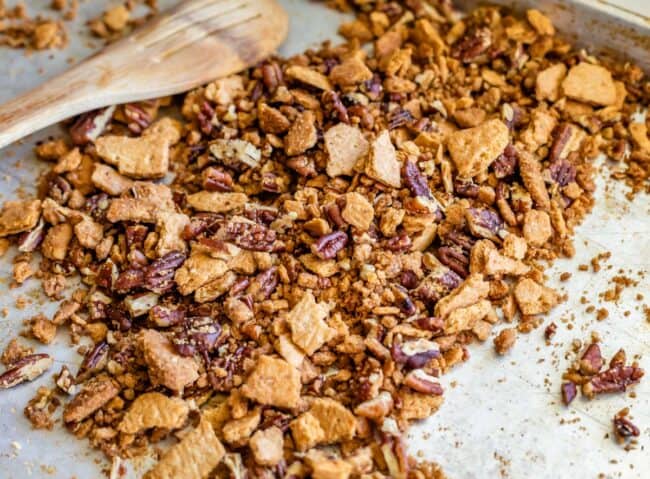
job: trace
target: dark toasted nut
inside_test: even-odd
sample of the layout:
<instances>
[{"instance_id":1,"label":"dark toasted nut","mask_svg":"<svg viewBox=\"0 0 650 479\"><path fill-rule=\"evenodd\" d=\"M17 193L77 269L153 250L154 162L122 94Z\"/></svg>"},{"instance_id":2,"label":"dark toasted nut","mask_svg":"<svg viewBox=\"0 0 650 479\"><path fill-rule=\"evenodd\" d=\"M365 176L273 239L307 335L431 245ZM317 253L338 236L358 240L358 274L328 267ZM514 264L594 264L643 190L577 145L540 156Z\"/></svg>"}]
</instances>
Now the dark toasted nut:
<instances>
[{"instance_id":1,"label":"dark toasted nut","mask_svg":"<svg viewBox=\"0 0 650 479\"><path fill-rule=\"evenodd\" d=\"M144 287L155 293L161 294L170 291L174 285L174 276L175 272L184 262L186 258L185 253L178 251L172 251L152 263L144 269L143 284Z\"/></svg>"},{"instance_id":2,"label":"dark toasted nut","mask_svg":"<svg viewBox=\"0 0 650 479\"><path fill-rule=\"evenodd\" d=\"M605 393L624 392L629 385L637 384L644 375L644 370L635 366L616 366L592 376L590 380L582 386L582 391L587 397L591 398L599 394Z\"/></svg>"},{"instance_id":3,"label":"dark toasted nut","mask_svg":"<svg viewBox=\"0 0 650 479\"><path fill-rule=\"evenodd\" d=\"M636 437L640 436L640 431L638 427L625 417L617 415L613 420L614 431L619 441L624 441L631 437Z\"/></svg>"},{"instance_id":4,"label":"dark toasted nut","mask_svg":"<svg viewBox=\"0 0 650 479\"><path fill-rule=\"evenodd\" d=\"M403 169L403 174L407 185L409 189L414 196L420 196L431 199L433 197L429 185L416 164L412 161L406 159Z\"/></svg>"},{"instance_id":5,"label":"dark toasted nut","mask_svg":"<svg viewBox=\"0 0 650 479\"><path fill-rule=\"evenodd\" d=\"M592 375L598 373L602 367L604 363L601 353L599 345L596 343L591 343L588 347L583 354L579 362L580 370L583 374L588 375Z\"/></svg>"},{"instance_id":6,"label":"dark toasted nut","mask_svg":"<svg viewBox=\"0 0 650 479\"><path fill-rule=\"evenodd\" d=\"M0 389L6 389L11 388L24 382L31 381L35 379L47 371L53 363L53 359L48 355L43 353L39 353L26 356L14 363L11 368L4 372L0 377Z\"/></svg>"},{"instance_id":7,"label":"dark toasted nut","mask_svg":"<svg viewBox=\"0 0 650 479\"><path fill-rule=\"evenodd\" d=\"M76 378L77 382L81 381L92 373L95 373L102 370L106 366L108 358L109 346L106 342L100 342L93 347L85 356L79 368Z\"/></svg>"},{"instance_id":8,"label":"dark toasted nut","mask_svg":"<svg viewBox=\"0 0 650 479\"><path fill-rule=\"evenodd\" d=\"M253 251L261 251L268 252L273 250L276 240L276 232L262 225L255 223L233 222L229 222L226 226L224 231L225 237L228 241L231 241L241 248Z\"/></svg>"},{"instance_id":9,"label":"dark toasted nut","mask_svg":"<svg viewBox=\"0 0 650 479\"><path fill-rule=\"evenodd\" d=\"M577 388L575 383L571 382L567 382L562 384L561 390L562 392L562 399L564 404L568 406L575 398L577 394Z\"/></svg>"}]
</instances>

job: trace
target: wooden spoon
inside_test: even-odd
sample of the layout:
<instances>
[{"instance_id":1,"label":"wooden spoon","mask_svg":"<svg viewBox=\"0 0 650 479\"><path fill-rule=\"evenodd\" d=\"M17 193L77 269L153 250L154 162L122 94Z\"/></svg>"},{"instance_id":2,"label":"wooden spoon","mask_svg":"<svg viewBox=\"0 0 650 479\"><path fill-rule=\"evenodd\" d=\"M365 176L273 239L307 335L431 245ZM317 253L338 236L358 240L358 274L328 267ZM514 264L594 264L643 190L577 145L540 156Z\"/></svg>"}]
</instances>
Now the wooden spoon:
<instances>
[{"instance_id":1,"label":"wooden spoon","mask_svg":"<svg viewBox=\"0 0 650 479\"><path fill-rule=\"evenodd\" d=\"M159 97L183 92L218 78L235 73L260 61L273 52L285 38L288 31L288 16L275 0L187 0L163 13L125 38L109 46L53 79L5 104L0 106L0 148L37 130L83 112L111 105Z\"/></svg>"}]
</instances>

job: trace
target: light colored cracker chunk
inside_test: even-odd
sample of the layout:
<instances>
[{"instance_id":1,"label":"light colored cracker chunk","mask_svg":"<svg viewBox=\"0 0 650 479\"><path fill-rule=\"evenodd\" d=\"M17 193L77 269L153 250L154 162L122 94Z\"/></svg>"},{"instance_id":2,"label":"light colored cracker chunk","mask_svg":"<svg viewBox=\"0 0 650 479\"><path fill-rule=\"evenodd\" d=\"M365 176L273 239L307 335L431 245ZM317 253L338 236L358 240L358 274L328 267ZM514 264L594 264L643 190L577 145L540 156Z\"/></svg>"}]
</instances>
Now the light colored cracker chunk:
<instances>
[{"instance_id":1,"label":"light colored cracker chunk","mask_svg":"<svg viewBox=\"0 0 650 479\"><path fill-rule=\"evenodd\" d=\"M222 431L224 441L234 446L239 446L244 445L259 425L261 420L261 410L258 408L241 417L229 421L224 424Z\"/></svg>"},{"instance_id":2,"label":"light colored cracker chunk","mask_svg":"<svg viewBox=\"0 0 650 479\"><path fill-rule=\"evenodd\" d=\"M187 204L196 210L202 212L223 213L231 211L235 209L241 208L247 203L248 199L247 195L243 193L216 192L200 191L200 192L192 194L187 197Z\"/></svg>"},{"instance_id":3,"label":"light colored cracker chunk","mask_svg":"<svg viewBox=\"0 0 650 479\"><path fill-rule=\"evenodd\" d=\"M168 449L157 464L145 474L143 479L205 479L221 461L225 454L225 449L217 437L210 423L202 419L198 427L183 437L182 441Z\"/></svg>"},{"instance_id":4,"label":"light colored cracker chunk","mask_svg":"<svg viewBox=\"0 0 650 479\"><path fill-rule=\"evenodd\" d=\"M439 409L444 400L442 395L430 395L402 390L399 395L401 401L401 407L398 414L398 419L402 421L408 421L426 419Z\"/></svg>"},{"instance_id":5,"label":"light colored cracker chunk","mask_svg":"<svg viewBox=\"0 0 650 479\"><path fill-rule=\"evenodd\" d=\"M145 182L134 182L130 190L133 194L133 198L118 198L111 200L106 216L110 222L129 221L151 223L155 223L159 215L165 212L171 211L175 211L176 206L173 200L173 195L171 190L167 185Z\"/></svg>"},{"instance_id":6,"label":"light colored cracker chunk","mask_svg":"<svg viewBox=\"0 0 650 479\"><path fill-rule=\"evenodd\" d=\"M538 34L543 35L553 36L555 33L555 29L550 19L540 11L536 9L530 9L526 11L526 15L529 22L537 32Z\"/></svg>"},{"instance_id":7,"label":"light colored cracker chunk","mask_svg":"<svg viewBox=\"0 0 650 479\"><path fill-rule=\"evenodd\" d=\"M332 259L328 260L320 258L310 253L302 255L298 258L304 267L310 271L324 278L328 278L339 272L339 267L336 261Z\"/></svg>"},{"instance_id":8,"label":"light colored cracker chunk","mask_svg":"<svg viewBox=\"0 0 650 479\"><path fill-rule=\"evenodd\" d=\"M523 278L517 284L514 289L514 296L519 308L524 315L531 315L545 313L551 310L559 302L560 298L559 294L551 288L540 284L529 278Z\"/></svg>"},{"instance_id":9,"label":"light colored cracker chunk","mask_svg":"<svg viewBox=\"0 0 650 479\"><path fill-rule=\"evenodd\" d=\"M168 253L174 251L179 251L184 252L187 248L186 242L182 237L184 229L190 222L189 217L183 213L167 212L163 212L158 215L156 224L159 237L158 243L156 245L156 252L159 256L163 256Z\"/></svg>"},{"instance_id":10,"label":"light colored cracker chunk","mask_svg":"<svg viewBox=\"0 0 650 479\"><path fill-rule=\"evenodd\" d=\"M526 256L527 250L527 244L524 238L521 237L514 234L508 234L503 241L503 252L505 255L515 259L521 260Z\"/></svg>"},{"instance_id":11,"label":"light colored cracker chunk","mask_svg":"<svg viewBox=\"0 0 650 479\"><path fill-rule=\"evenodd\" d=\"M536 78L536 86L535 95L538 101L548 100L554 102L560 98L561 94L561 85L566 75L567 69L563 63L557 63L539 72Z\"/></svg>"},{"instance_id":12,"label":"light colored cracker chunk","mask_svg":"<svg viewBox=\"0 0 650 479\"><path fill-rule=\"evenodd\" d=\"M146 137L132 138L121 136L105 136L97 139L95 145L97 154L108 163L117 166L120 173L130 178L151 179L162 178L168 172L169 158L169 146L167 142L154 137Z\"/></svg>"},{"instance_id":13,"label":"light colored cracker chunk","mask_svg":"<svg viewBox=\"0 0 650 479\"><path fill-rule=\"evenodd\" d=\"M629 124L629 131L632 138L634 142L641 150L650 155L650 139L648 136L648 131L645 123L639 122L633 122Z\"/></svg>"},{"instance_id":14,"label":"light colored cracker chunk","mask_svg":"<svg viewBox=\"0 0 650 479\"><path fill-rule=\"evenodd\" d=\"M471 274L459 287L443 298L436 304L435 311L435 315L442 318L446 318L450 313L456 309L469 306L476 303L482 299L487 298L490 289L489 282L484 281L482 274Z\"/></svg>"},{"instance_id":15,"label":"light colored cracker chunk","mask_svg":"<svg viewBox=\"0 0 650 479\"><path fill-rule=\"evenodd\" d=\"M250 375L249 375L241 389L242 395L261 404L270 405L282 408L293 409L299 405L301 384L299 371L285 360L268 356L261 356Z\"/></svg>"},{"instance_id":16,"label":"light colored cracker chunk","mask_svg":"<svg viewBox=\"0 0 650 479\"><path fill-rule=\"evenodd\" d=\"M148 329L141 332L139 338L140 344L152 383L156 384L160 384L174 391L181 391L187 386L193 383L198 377L198 371L199 365L193 358L180 356L175 350L170 341L163 334L154 330Z\"/></svg>"},{"instance_id":17,"label":"light colored cracker chunk","mask_svg":"<svg viewBox=\"0 0 650 479\"><path fill-rule=\"evenodd\" d=\"M332 86L328 78L324 75L307 67L297 65L293 65L286 69L286 75L290 78L292 78L306 84L325 91L332 90Z\"/></svg>"},{"instance_id":18,"label":"light colored cracker chunk","mask_svg":"<svg viewBox=\"0 0 650 479\"><path fill-rule=\"evenodd\" d=\"M89 217L84 217L81 221L74 226L74 233L77 239L82 246L92 249L96 248L103 238L103 228L102 224L94 221Z\"/></svg>"},{"instance_id":19,"label":"light colored cracker chunk","mask_svg":"<svg viewBox=\"0 0 650 479\"><path fill-rule=\"evenodd\" d=\"M105 376L90 380L83 388L66 406L63 412L63 418L66 423L70 423L79 422L86 418L102 407L112 399L118 395L120 388L118 384L113 380Z\"/></svg>"},{"instance_id":20,"label":"light colored cracker chunk","mask_svg":"<svg viewBox=\"0 0 650 479\"><path fill-rule=\"evenodd\" d=\"M492 307L489 300L483 299L472 305L465 307L458 308L451 312L445 320L445 326L444 328L445 334L453 334L472 329L476 323L492 313Z\"/></svg>"},{"instance_id":21,"label":"light colored cracker chunk","mask_svg":"<svg viewBox=\"0 0 650 479\"><path fill-rule=\"evenodd\" d=\"M368 68L362 59L357 56L353 56L344 61L340 64L335 66L331 71L329 77L333 83L342 86L353 86L365 81L372 79L373 75L372 71Z\"/></svg>"},{"instance_id":22,"label":"light colored cracker chunk","mask_svg":"<svg viewBox=\"0 0 650 479\"><path fill-rule=\"evenodd\" d=\"M354 174L354 169L359 160L367 156L369 149L369 143L359 128L342 123L339 123L325 132L324 137L325 147L329 155L327 160L326 171L329 177L336 177L340 175L345 175L350 176Z\"/></svg>"},{"instance_id":23,"label":"light colored cracker chunk","mask_svg":"<svg viewBox=\"0 0 650 479\"><path fill-rule=\"evenodd\" d=\"M354 192L345 193L345 206L341 213L344 220L348 223L362 231L367 231L373 223L374 217L374 209L371 203L361 194Z\"/></svg>"},{"instance_id":24,"label":"light colored cracker chunk","mask_svg":"<svg viewBox=\"0 0 650 479\"><path fill-rule=\"evenodd\" d=\"M283 458L283 447L284 443L282 430L275 426L273 426L265 430L259 430L251 437L249 445L256 463L265 466L273 466L279 463Z\"/></svg>"},{"instance_id":25,"label":"light colored cracker chunk","mask_svg":"<svg viewBox=\"0 0 650 479\"><path fill-rule=\"evenodd\" d=\"M27 201L8 201L4 203L0 216L0 237L4 237L33 229L37 224L41 214L41 200L29 200Z\"/></svg>"},{"instance_id":26,"label":"light colored cracker chunk","mask_svg":"<svg viewBox=\"0 0 650 479\"><path fill-rule=\"evenodd\" d=\"M100 163L96 163L91 178L92 183L101 190L111 195L115 196L120 195L129 189L132 185L132 181L119 173L113 168L107 165Z\"/></svg>"},{"instance_id":27,"label":"light colored cracker chunk","mask_svg":"<svg viewBox=\"0 0 650 479\"><path fill-rule=\"evenodd\" d=\"M520 276L528 273L530 269L527 265L520 261L511 257L504 255L495 250L491 250L486 254L484 273L490 275L509 275Z\"/></svg>"},{"instance_id":28,"label":"light colored cracker chunk","mask_svg":"<svg viewBox=\"0 0 650 479\"><path fill-rule=\"evenodd\" d=\"M318 140L318 134L315 123L316 119L314 114L311 110L307 110L299 114L289 129L284 141L284 146L286 154L290 156L300 155L315 146Z\"/></svg>"},{"instance_id":29,"label":"light colored cracker chunk","mask_svg":"<svg viewBox=\"0 0 650 479\"><path fill-rule=\"evenodd\" d=\"M41 246L42 253L46 258L59 261L63 261L67 257L68 247L73 237L73 227L68 223L61 223L51 227L48 231Z\"/></svg>"},{"instance_id":30,"label":"light colored cracker chunk","mask_svg":"<svg viewBox=\"0 0 650 479\"><path fill-rule=\"evenodd\" d=\"M320 348L333 337L334 331L328 325L325 320L329 317L329 312L330 308L324 303L317 303L311 291L306 291L303 295L301 299L288 314L287 321L291 331L293 342L301 348L307 355L311 355Z\"/></svg>"},{"instance_id":31,"label":"light colored cracker chunk","mask_svg":"<svg viewBox=\"0 0 650 479\"><path fill-rule=\"evenodd\" d=\"M157 392L150 392L138 396L128 409L118 427L118 431L129 434L136 434L144 430L155 427L169 429L177 429L183 426L188 416L189 410L189 406L183 399L175 397L169 397Z\"/></svg>"},{"instance_id":32,"label":"light colored cracker chunk","mask_svg":"<svg viewBox=\"0 0 650 479\"><path fill-rule=\"evenodd\" d=\"M541 247L551 238L553 230L551 225L550 216L546 212L532 209L528 211L524 216L523 234L527 242L532 246Z\"/></svg>"},{"instance_id":33,"label":"light colored cracker chunk","mask_svg":"<svg viewBox=\"0 0 650 479\"><path fill-rule=\"evenodd\" d=\"M299 369L302 365L305 355L292 341L288 333L280 334L274 344L275 350L291 365Z\"/></svg>"},{"instance_id":34,"label":"light colored cracker chunk","mask_svg":"<svg viewBox=\"0 0 650 479\"><path fill-rule=\"evenodd\" d=\"M531 113L531 120L528 126L521 135L521 140L530 151L535 151L541 146L551 143L552 133L558 123L556 118L547 112L537 109Z\"/></svg>"},{"instance_id":35,"label":"light colored cracker chunk","mask_svg":"<svg viewBox=\"0 0 650 479\"><path fill-rule=\"evenodd\" d=\"M187 295L210 282L224 275L228 270L228 264L224 261L220 259L214 258L206 254L198 253L200 254L192 254L175 273L175 279L179 292L183 295Z\"/></svg>"},{"instance_id":36,"label":"light colored cracker chunk","mask_svg":"<svg viewBox=\"0 0 650 479\"><path fill-rule=\"evenodd\" d=\"M586 62L582 62L571 68L562 83L562 89L567 97L586 103L605 106L614 105L617 101L617 90L609 70L599 65L594 65Z\"/></svg>"},{"instance_id":37,"label":"light colored cracker chunk","mask_svg":"<svg viewBox=\"0 0 650 479\"><path fill-rule=\"evenodd\" d=\"M356 431L356 418L348 409L339 402L333 399L327 398L317 398L313 402L309 411L318 421L324 433L321 443L326 444L330 444L352 439Z\"/></svg>"},{"instance_id":38,"label":"light colored cracker chunk","mask_svg":"<svg viewBox=\"0 0 650 479\"><path fill-rule=\"evenodd\" d=\"M383 184L397 188L401 187L401 170L400 165L395 148L392 144L388 130L383 130L371 144L370 154L365 164L365 173L371 178Z\"/></svg>"},{"instance_id":39,"label":"light colored cracker chunk","mask_svg":"<svg viewBox=\"0 0 650 479\"><path fill-rule=\"evenodd\" d=\"M457 131L449 135L447 139L447 144L452 160L458 171L459 177L467 179L486 172L489 165L504 151L510 140L508 127L501 120L492 119L476 127Z\"/></svg>"},{"instance_id":40,"label":"light colored cracker chunk","mask_svg":"<svg viewBox=\"0 0 650 479\"><path fill-rule=\"evenodd\" d=\"M291 433L298 451L305 451L312 448L322 442L325 437L325 433L322 428L319 421L314 415L308 412L302 414L296 419L293 420L290 424Z\"/></svg>"},{"instance_id":41,"label":"light colored cracker chunk","mask_svg":"<svg viewBox=\"0 0 650 479\"><path fill-rule=\"evenodd\" d=\"M314 450L315 451L310 451L305 459L312 471L310 477L313 479L349 479L352 475L354 471L354 466L350 463L343 459L338 459L329 457L320 451Z\"/></svg>"},{"instance_id":42,"label":"light colored cracker chunk","mask_svg":"<svg viewBox=\"0 0 650 479\"><path fill-rule=\"evenodd\" d=\"M284 114L279 110L264 103L260 103L258 107L258 118L261 129L266 133L279 134L284 133L290 126L290 122Z\"/></svg>"}]
</instances>

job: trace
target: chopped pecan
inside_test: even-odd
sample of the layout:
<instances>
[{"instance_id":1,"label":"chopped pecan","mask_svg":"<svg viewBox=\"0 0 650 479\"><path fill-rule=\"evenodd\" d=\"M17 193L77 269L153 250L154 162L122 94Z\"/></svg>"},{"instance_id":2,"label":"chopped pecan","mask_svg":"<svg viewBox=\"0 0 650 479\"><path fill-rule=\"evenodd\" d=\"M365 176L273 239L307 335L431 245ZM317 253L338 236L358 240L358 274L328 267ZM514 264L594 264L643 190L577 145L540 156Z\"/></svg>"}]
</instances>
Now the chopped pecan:
<instances>
[{"instance_id":1,"label":"chopped pecan","mask_svg":"<svg viewBox=\"0 0 650 479\"><path fill-rule=\"evenodd\" d=\"M167 292L173 288L174 284L174 276L177 269L182 265L186 258L184 253L177 251L172 251L152 263L145 268L143 275L142 285L146 288L154 292L159 294Z\"/></svg>"},{"instance_id":2,"label":"chopped pecan","mask_svg":"<svg viewBox=\"0 0 650 479\"><path fill-rule=\"evenodd\" d=\"M597 343L592 343L587 348L580 359L579 365L582 374L589 375L593 375L599 372L604 364L604 360L601 354L600 348Z\"/></svg>"},{"instance_id":3,"label":"chopped pecan","mask_svg":"<svg viewBox=\"0 0 650 479\"><path fill-rule=\"evenodd\" d=\"M205 190L209 191L228 192L233 190L233 180L231 175L227 172L214 167L208 167L202 172L203 182L203 186Z\"/></svg>"},{"instance_id":4,"label":"chopped pecan","mask_svg":"<svg viewBox=\"0 0 650 479\"><path fill-rule=\"evenodd\" d=\"M0 389L8 389L27 381L32 381L46 372L53 363L52 358L46 354L31 354L24 357L13 363L10 368L0 375Z\"/></svg>"},{"instance_id":5,"label":"chopped pecan","mask_svg":"<svg viewBox=\"0 0 650 479\"><path fill-rule=\"evenodd\" d=\"M416 369L409 372L406 376L403 384L417 392L424 394L435 395L442 395L444 391L441 385L436 381L434 377L426 373L420 369Z\"/></svg>"},{"instance_id":6,"label":"chopped pecan","mask_svg":"<svg viewBox=\"0 0 650 479\"><path fill-rule=\"evenodd\" d=\"M230 221L225 228L225 239L234 243L238 246L245 249L255 251L273 251L276 240L276 232L262 225L255 223L247 223Z\"/></svg>"},{"instance_id":7,"label":"chopped pecan","mask_svg":"<svg viewBox=\"0 0 650 479\"><path fill-rule=\"evenodd\" d=\"M575 382L567 382L562 384L561 390L563 403L567 406L574 400L577 394L577 388Z\"/></svg>"},{"instance_id":8,"label":"chopped pecan","mask_svg":"<svg viewBox=\"0 0 650 479\"><path fill-rule=\"evenodd\" d=\"M437 343L423 339L405 341L404 343L394 342L391 348L391 353L394 360L399 364L403 364L412 369L416 369L424 367L430 360L440 357L440 351Z\"/></svg>"},{"instance_id":9,"label":"chopped pecan","mask_svg":"<svg viewBox=\"0 0 650 479\"><path fill-rule=\"evenodd\" d=\"M470 63L478 59L478 57L485 53L492 44L492 35L490 29L486 27L472 30L467 33L462 40L461 40L452 47L451 53L452 57L459 59L464 63Z\"/></svg>"},{"instance_id":10,"label":"chopped pecan","mask_svg":"<svg viewBox=\"0 0 650 479\"><path fill-rule=\"evenodd\" d=\"M512 144L508 144L504 150L496 159L492 165L492 167L496 177L500 179L506 178L512 176L516 171L518 163L518 154L516 149Z\"/></svg>"},{"instance_id":11,"label":"chopped pecan","mask_svg":"<svg viewBox=\"0 0 650 479\"><path fill-rule=\"evenodd\" d=\"M414 196L420 196L431 199L433 196L428 184L415 162L409 160L405 160L403 168L403 173L407 187L408 187Z\"/></svg>"},{"instance_id":12,"label":"chopped pecan","mask_svg":"<svg viewBox=\"0 0 650 479\"><path fill-rule=\"evenodd\" d=\"M598 394L607 393L624 392L629 385L637 384L644 375L644 370L635 366L615 366L591 377L589 381L582 386L582 391L586 396L591 398Z\"/></svg>"}]
</instances>

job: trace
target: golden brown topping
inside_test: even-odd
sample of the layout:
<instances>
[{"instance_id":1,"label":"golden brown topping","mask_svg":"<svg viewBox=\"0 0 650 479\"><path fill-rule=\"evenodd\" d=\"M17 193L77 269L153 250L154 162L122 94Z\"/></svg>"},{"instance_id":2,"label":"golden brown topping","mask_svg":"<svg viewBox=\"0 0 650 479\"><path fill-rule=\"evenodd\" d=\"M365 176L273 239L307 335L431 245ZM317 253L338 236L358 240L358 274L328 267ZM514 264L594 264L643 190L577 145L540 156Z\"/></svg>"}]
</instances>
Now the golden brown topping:
<instances>
[{"instance_id":1,"label":"golden brown topping","mask_svg":"<svg viewBox=\"0 0 650 479\"><path fill-rule=\"evenodd\" d=\"M299 405L301 384L299 371L284 360L266 356L261 356L240 390L244 396L261 404L276 406L282 408L293 409Z\"/></svg>"},{"instance_id":2,"label":"golden brown topping","mask_svg":"<svg viewBox=\"0 0 650 479\"><path fill-rule=\"evenodd\" d=\"M346 175L350 176L354 173L355 167L361 159L365 158L369 150L369 144L360 129L343 123L339 123L325 132L324 137L325 147L329 155L326 169L327 173L330 177L335 177L341 175Z\"/></svg>"},{"instance_id":3,"label":"golden brown topping","mask_svg":"<svg viewBox=\"0 0 650 479\"><path fill-rule=\"evenodd\" d=\"M396 151L391 141L388 130L383 130L371 144L370 154L364 168L366 174L371 178L381 183L397 188L401 187L401 168L398 160Z\"/></svg>"},{"instance_id":4,"label":"golden brown topping","mask_svg":"<svg viewBox=\"0 0 650 479\"><path fill-rule=\"evenodd\" d=\"M551 310L560 300L558 293L551 288L539 284L533 280L525 277L518 282L514 289L514 296L522 313L526 315L531 315L545 313Z\"/></svg>"},{"instance_id":5,"label":"golden brown topping","mask_svg":"<svg viewBox=\"0 0 650 479\"><path fill-rule=\"evenodd\" d=\"M30 230L36 226L41 214L41 202L38 200L30 200L28 201L8 201L4 203L0 216L0 238Z\"/></svg>"},{"instance_id":6,"label":"golden brown topping","mask_svg":"<svg viewBox=\"0 0 650 479\"><path fill-rule=\"evenodd\" d=\"M131 405L118 426L118 430L124 433L131 434L136 434L144 430L155 427L169 429L177 429L183 426L187 418L189 412L189 408L186 402L179 398L171 398L156 392L152 392L138 396Z\"/></svg>"},{"instance_id":7,"label":"golden brown topping","mask_svg":"<svg viewBox=\"0 0 650 479\"><path fill-rule=\"evenodd\" d=\"M105 377L100 377L90 381L84 385L82 389L66 406L63 413L63 420L67 423L79 422L89 416L109 402L112 399L118 395L120 389L117 383L112 379Z\"/></svg>"},{"instance_id":8,"label":"golden brown topping","mask_svg":"<svg viewBox=\"0 0 650 479\"><path fill-rule=\"evenodd\" d=\"M144 479L205 479L221 461L225 454L225 450L216 435L211 424L207 420L203 419L196 428L183 437L179 443L167 450L158 463L144 475Z\"/></svg>"},{"instance_id":9,"label":"golden brown topping","mask_svg":"<svg viewBox=\"0 0 650 479\"><path fill-rule=\"evenodd\" d=\"M509 130L501 120L494 119L486 122L476 127L455 132L448 137L447 144L451 157L461 178L469 179L486 171L488 167L504 150L509 142Z\"/></svg>"},{"instance_id":10,"label":"golden brown topping","mask_svg":"<svg viewBox=\"0 0 650 479\"><path fill-rule=\"evenodd\" d=\"M187 386L194 383L198 377L198 365L195 359L191 357L182 357L177 353L169 340L162 334L154 330L149 329L141 332L139 338L144 358L148 368L149 375L153 383L162 385L174 391L181 391Z\"/></svg>"},{"instance_id":11,"label":"golden brown topping","mask_svg":"<svg viewBox=\"0 0 650 479\"><path fill-rule=\"evenodd\" d=\"M283 460L283 446L284 444L282 431L277 426L273 426L265 430L259 430L251 437L250 446L255 462L264 466L274 466Z\"/></svg>"},{"instance_id":12,"label":"golden brown topping","mask_svg":"<svg viewBox=\"0 0 650 479\"><path fill-rule=\"evenodd\" d=\"M610 71L599 65L594 65L586 62L582 62L570 69L566 77L562 82L562 89L565 95L573 99L583 102L606 106L615 104L617 100L617 91L613 80Z\"/></svg>"},{"instance_id":13,"label":"golden brown topping","mask_svg":"<svg viewBox=\"0 0 650 479\"><path fill-rule=\"evenodd\" d=\"M557 63L539 72L536 79L536 98L540 101L547 100L554 102L560 98L561 92L561 85L566 75L567 69L563 63Z\"/></svg>"},{"instance_id":14,"label":"golden brown topping","mask_svg":"<svg viewBox=\"0 0 650 479\"><path fill-rule=\"evenodd\" d=\"M313 295L310 291L306 291L299 302L292 308L287 318L287 322L291 330L293 342L309 355L311 355L333 337L334 333L325 320L329 317L329 313L330 307L326 304L316 302Z\"/></svg>"},{"instance_id":15,"label":"golden brown topping","mask_svg":"<svg viewBox=\"0 0 650 479\"><path fill-rule=\"evenodd\" d=\"M298 116L290 128L285 138L284 145L287 155L292 156L302 154L314 146L318 140L318 134L315 123L315 114L308 110Z\"/></svg>"}]
</instances>

